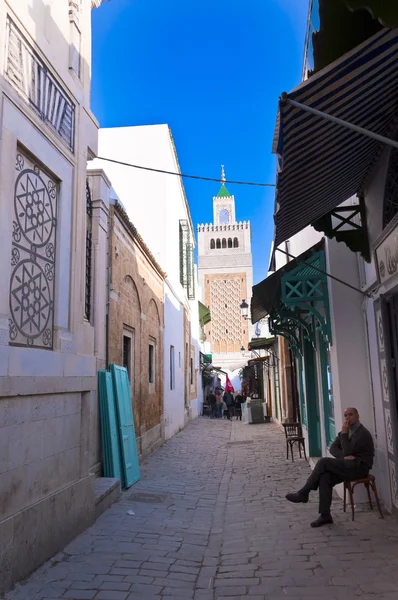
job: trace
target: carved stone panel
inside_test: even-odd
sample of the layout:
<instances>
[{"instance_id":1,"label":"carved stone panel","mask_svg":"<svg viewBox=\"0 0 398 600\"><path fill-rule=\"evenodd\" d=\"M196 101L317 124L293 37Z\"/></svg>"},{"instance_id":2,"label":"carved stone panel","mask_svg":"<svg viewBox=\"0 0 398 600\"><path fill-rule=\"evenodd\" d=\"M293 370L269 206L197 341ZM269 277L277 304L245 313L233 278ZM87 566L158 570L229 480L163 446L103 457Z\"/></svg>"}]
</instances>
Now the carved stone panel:
<instances>
[{"instance_id":1,"label":"carved stone panel","mask_svg":"<svg viewBox=\"0 0 398 600\"><path fill-rule=\"evenodd\" d=\"M18 92L29 106L72 152L74 151L75 123L75 106L63 88L55 74L51 73L47 66L10 18L7 19L7 27L5 74L8 81Z\"/></svg>"},{"instance_id":2,"label":"carved stone panel","mask_svg":"<svg viewBox=\"0 0 398 600\"><path fill-rule=\"evenodd\" d=\"M54 289L56 249L56 230L58 187L56 182L39 166L30 158L18 151L15 167L16 171L13 204L13 224L11 261L12 271L10 282L10 344L15 345L53 349Z\"/></svg>"}]
</instances>

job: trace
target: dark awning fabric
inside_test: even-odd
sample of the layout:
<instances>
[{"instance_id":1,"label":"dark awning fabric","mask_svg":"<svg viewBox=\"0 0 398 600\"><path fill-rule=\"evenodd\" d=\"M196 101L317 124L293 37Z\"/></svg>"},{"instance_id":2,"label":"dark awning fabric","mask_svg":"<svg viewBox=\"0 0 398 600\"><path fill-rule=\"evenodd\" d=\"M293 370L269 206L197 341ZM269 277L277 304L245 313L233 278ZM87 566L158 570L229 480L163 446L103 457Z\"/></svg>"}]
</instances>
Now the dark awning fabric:
<instances>
[{"instance_id":1,"label":"dark awning fabric","mask_svg":"<svg viewBox=\"0 0 398 600\"><path fill-rule=\"evenodd\" d=\"M286 100L291 99L381 135L391 136L397 112L398 98L398 30L383 29L377 34L303 83L280 100L273 149L278 155L279 168L275 209L275 247L291 237L357 193L381 146L381 142L288 104Z\"/></svg>"},{"instance_id":2,"label":"dark awning fabric","mask_svg":"<svg viewBox=\"0 0 398 600\"><path fill-rule=\"evenodd\" d=\"M297 267L301 262L305 261L311 257L313 253L318 252L324 248L324 240L322 240L288 263L274 273L252 288L253 292L251 302L251 317L252 323L258 322L272 311L272 309L280 304L281 294L281 279L283 275Z\"/></svg>"},{"instance_id":3,"label":"dark awning fabric","mask_svg":"<svg viewBox=\"0 0 398 600\"><path fill-rule=\"evenodd\" d=\"M396 2L389 0L379 1L381 0L346 0L347 6L352 10L360 10L367 9L375 19L377 18L380 23L387 27L398 28L398 10Z\"/></svg>"},{"instance_id":4,"label":"dark awning fabric","mask_svg":"<svg viewBox=\"0 0 398 600\"><path fill-rule=\"evenodd\" d=\"M249 342L248 351L266 349L273 345L277 340L277 338L275 337L271 337L269 338L254 338Z\"/></svg>"}]
</instances>

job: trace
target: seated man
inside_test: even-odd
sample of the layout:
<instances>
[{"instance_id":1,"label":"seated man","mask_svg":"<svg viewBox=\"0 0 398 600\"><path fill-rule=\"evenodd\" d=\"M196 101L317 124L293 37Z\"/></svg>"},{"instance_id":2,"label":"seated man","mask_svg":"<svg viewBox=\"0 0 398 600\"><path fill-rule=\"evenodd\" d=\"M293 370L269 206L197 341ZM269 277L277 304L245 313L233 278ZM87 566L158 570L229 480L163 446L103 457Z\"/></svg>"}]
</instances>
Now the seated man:
<instances>
[{"instance_id":1,"label":"seated man","mask_svg":"<svg viewBox=\"0 0 398 600\"><path fill-rule=\"evenodd\" d=\"M335 485L344 481L351 481L367 477L373 464L374 446L372 436L368 430L360 423L357 408L347 408L344 413L344 423L340 432L330 448L330 453L336 458L321 458L303 487L296 493L290 493L285 496L290 501L296 503L307 503L310 491L319 489L319 518L311 523L311 527L319 527L323 525L333 523L330 511L332 500L332 492Z\"/></svg>"}]
</instances>

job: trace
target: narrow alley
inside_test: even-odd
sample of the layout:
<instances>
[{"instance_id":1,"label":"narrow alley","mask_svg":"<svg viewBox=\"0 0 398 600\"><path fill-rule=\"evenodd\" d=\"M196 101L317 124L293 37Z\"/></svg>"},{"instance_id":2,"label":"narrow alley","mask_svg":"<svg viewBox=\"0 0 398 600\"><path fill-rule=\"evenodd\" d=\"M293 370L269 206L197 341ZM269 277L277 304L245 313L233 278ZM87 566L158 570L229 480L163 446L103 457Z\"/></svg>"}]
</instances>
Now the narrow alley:
<instances>
[{"instance_id":1,"label":"narrow alley","mask_svg":"<svg viewBox=\"0 0 398 600\"><path fill-rule=\"evenodd\" d=\"M395 599L398 582L398 526L390 517L380 521L377 513L358 512L354 523L343 512L339 500L334 505L335 526L314 530L308 525L317 512L316 495L308 505L293 506L284 500L285 493L295 488L310 473L306 462L297 458L295 463L286 460L284 438L277 425L244 426L239 422L214 421L200 417L144 462L141 481L123 494L121 501L108 510L90 529L76 539L59 554L6 596L7 600L73 599L78 600L144 600L164 598L178 598L200 600L219 600L230 597L257 600L288 598L293 600L315 598L342 600L358 597L368 600Z\"/></svg>"}]
</instances>

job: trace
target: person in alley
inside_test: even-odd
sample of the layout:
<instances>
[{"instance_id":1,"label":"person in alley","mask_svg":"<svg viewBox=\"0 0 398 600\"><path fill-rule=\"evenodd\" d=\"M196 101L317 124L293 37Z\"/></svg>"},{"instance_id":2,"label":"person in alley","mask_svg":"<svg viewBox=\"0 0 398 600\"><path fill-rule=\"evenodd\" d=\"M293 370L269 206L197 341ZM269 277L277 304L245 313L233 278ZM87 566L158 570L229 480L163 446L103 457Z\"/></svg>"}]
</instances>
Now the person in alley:
<instances>
[{"instance_id":1,"label":"person in alley","mask_svg":"<svg viewBox=\"0 0 398 600\"><path fill-rule=\"evenodd\" d=\"M286 494L286 499L294 503L307 503L311 491L319 490L319 517L310 524L314 528L333 523L331 512L332 494L334 486L344 481L352 481L367 477L373 465L374 451L374 443L371 433L360 423L358 410L354 408L347 408L344 413L344 420L341 431L332 444L329 451L334 458L321 458L317 463L312 473L302 488L298 492Z\"/></svg>"}]
</instances>

